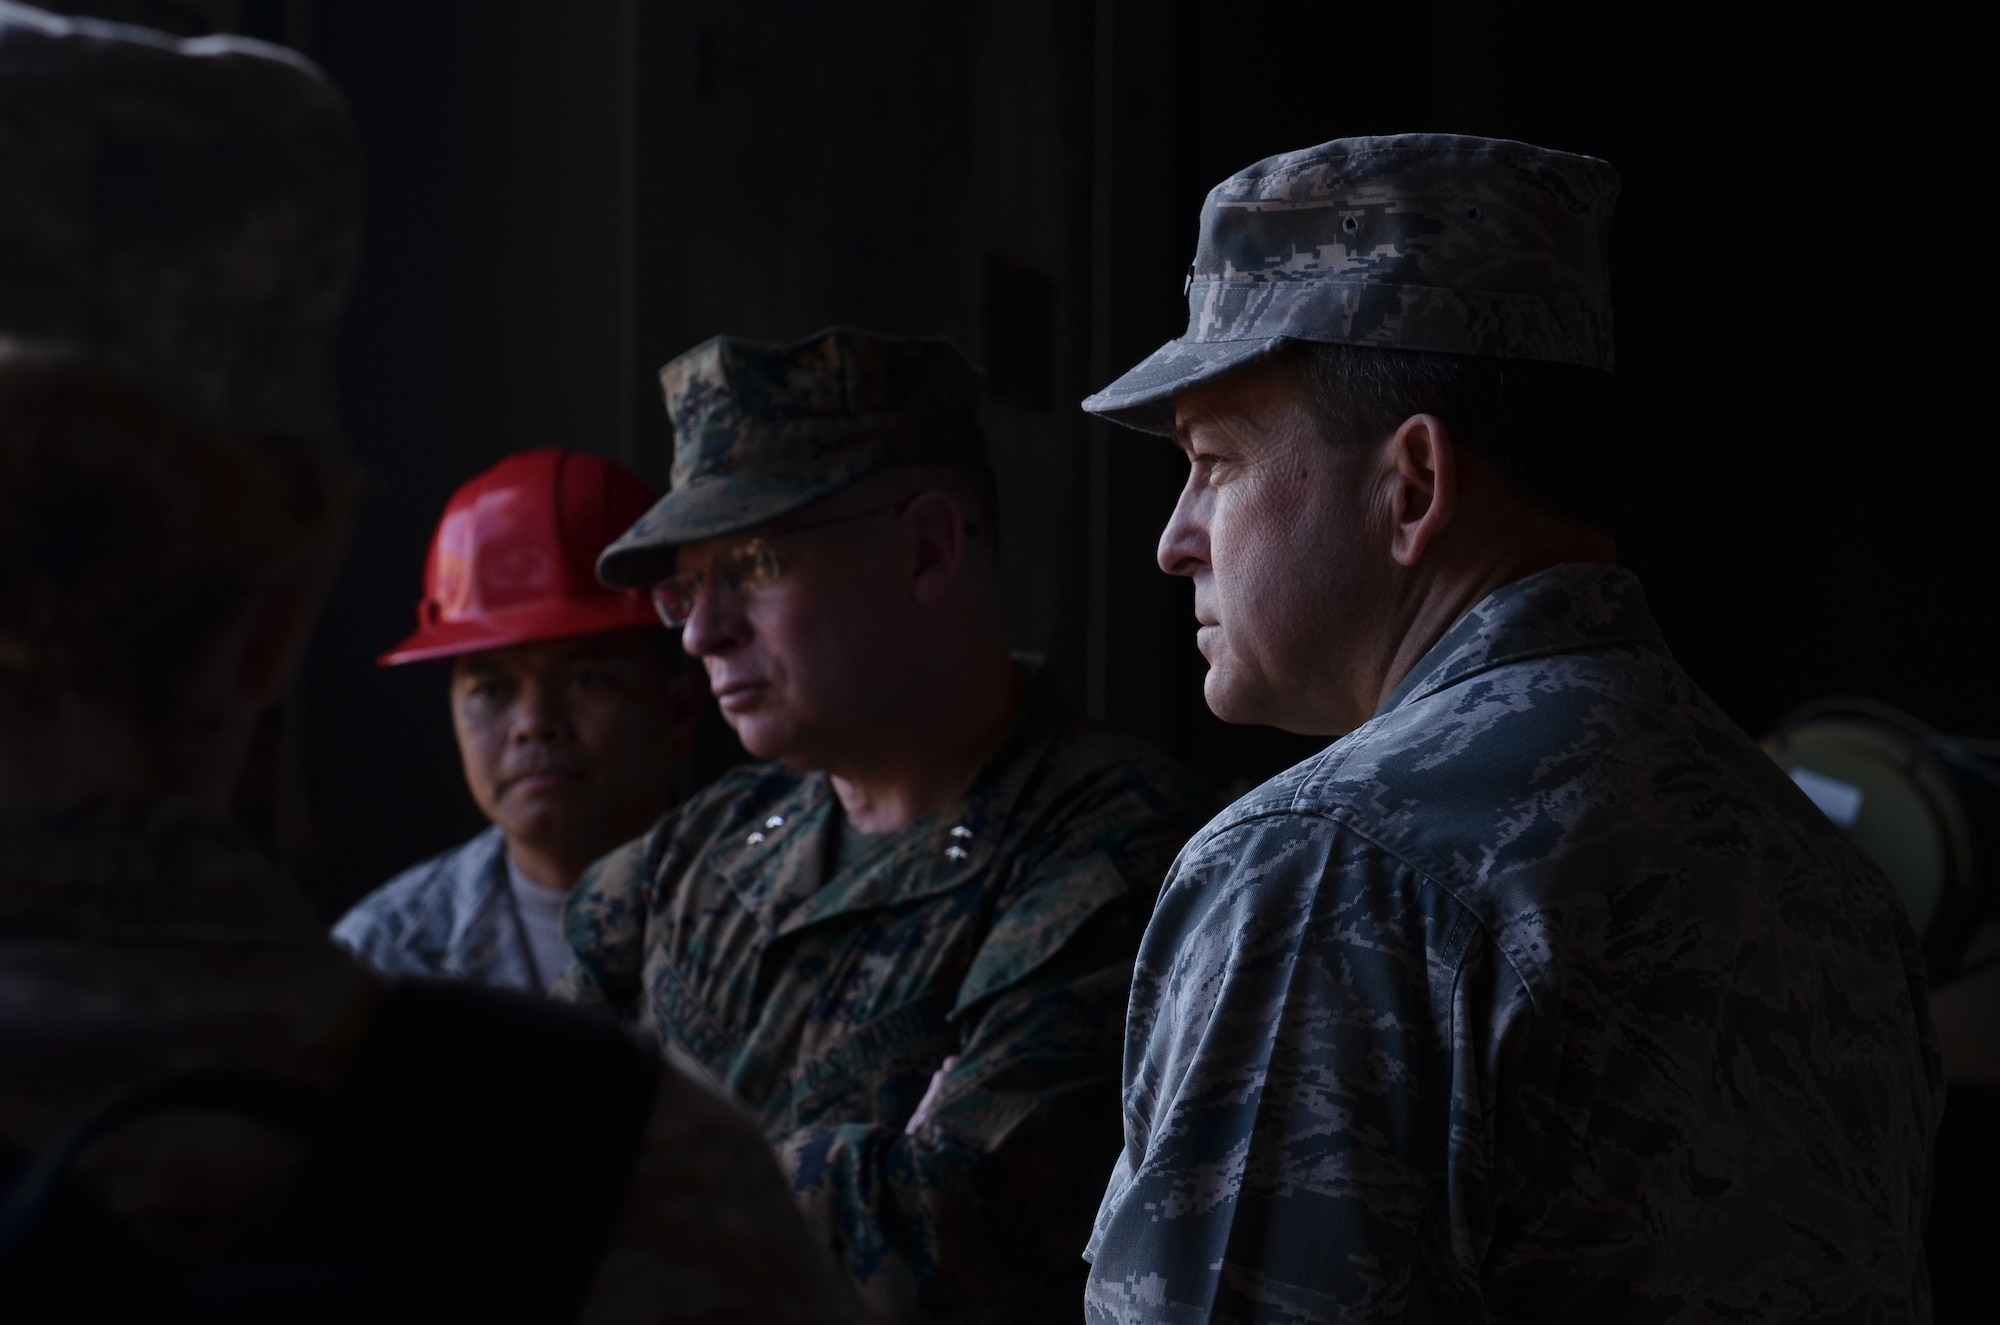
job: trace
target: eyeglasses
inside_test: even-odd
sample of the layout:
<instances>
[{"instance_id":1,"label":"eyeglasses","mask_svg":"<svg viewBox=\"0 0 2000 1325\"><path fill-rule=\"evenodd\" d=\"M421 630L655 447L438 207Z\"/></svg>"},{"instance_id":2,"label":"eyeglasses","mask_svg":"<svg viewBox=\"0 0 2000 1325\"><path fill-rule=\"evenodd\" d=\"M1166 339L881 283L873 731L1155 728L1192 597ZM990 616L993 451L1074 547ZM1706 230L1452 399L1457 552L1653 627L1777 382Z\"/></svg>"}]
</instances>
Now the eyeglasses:
<instances>
[{"instance_id":1,"label":"eyeglasses","mask_svg":"<svg viewBox=\"0 0 2000 1325\"><path fill-rule=\"evenodd\" d=\"M792 526L765 536L752 537L718 554L704 571L679 571L656 584L651 591L652 600L662 621L671 629L683 628L694 614L700 592L705 584L734 595L752 595L778 582L796 563L781 553L771 540L900 509L902 501Z\"/></svg>"}]
</instances>

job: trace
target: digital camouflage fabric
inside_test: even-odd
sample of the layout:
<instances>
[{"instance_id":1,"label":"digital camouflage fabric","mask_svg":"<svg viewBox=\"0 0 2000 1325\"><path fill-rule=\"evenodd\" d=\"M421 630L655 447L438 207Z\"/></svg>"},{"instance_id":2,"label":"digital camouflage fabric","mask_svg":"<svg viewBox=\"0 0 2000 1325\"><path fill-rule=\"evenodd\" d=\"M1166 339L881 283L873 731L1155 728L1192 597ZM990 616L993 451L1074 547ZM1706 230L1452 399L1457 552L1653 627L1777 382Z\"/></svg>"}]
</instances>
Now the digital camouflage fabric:
<instances>
[{"instance_id":1,"label":"digital camouflage fabric","mask_svg":"<svg viewBox=\"0 0 2000 1325\"><path fill-rule=\"evenodd\" d=\"M1126 1146L1096 1221L1086 1313L1102 1325L1183 1325L1187 1322L1534 1321L1538 1322L1923 1321L1930 1318L1922 1240L1941 1083L1919 951L1889 884L1673 663L1627 571L1569 564L1509 584L1481 602L1425 655L1370 722L1228 808L1189 843L1170 876L1139 956L1125 1056Z\"/></svg>"},{"instance_id":2,"label":"digital camouflage fabric","mask_svg":"<svg viewBox=\"0 0 2000 1325\"><path fill-rule=\"evenodd\" d=\"M948 339L889 336L837 327L790 345L772 345L729 336L714 337L668 363L659 373L675 440L670 492L600 556L599 577L611 587L649 587L671 572L675 545L740 532L823 498L888 465L923 462L976 463L984 456L977 416L982 375Z\"/></svg>"},{"instance_id":3,"label":"digital camouflage fabric","mask_svg":"<svg viewBox=\"0 0 2000 1325\"><path fill-rule=\"evenodd\" d=\"M1133 954L1167 863L1210 808L1202 786L1155 751L1087 724L1037 680L1010 735L960 802L883 841L844 871L828 869L841 814L826 776L772 763L737 770L666 817L651 835L600 862L576 889L567 924L580 960L556 995L608 1003L712 1074L765 1130L808 1215L879 1316L890 1321L1046 1321L1076 1318L1090 1216L1118 1150L1118 1067ZM933 1078L954 1059L920 1125L910 1126Z\"/></svg>"},{"instance_id":4,"label":"digital camouflage fabric","mask_svg":"<svg viewBox=\"0 0 2000 1325\"><path fill-rule=\"evenodd\" d=\"M0 338L99 357L207 422L322 441L334 437L333 340L361 247L362 169L358 145L342 99L313 65L292 51L235 36L179 40L141 28L61 17L0 0Z\"/></svg>"},{"instance_id":5,"label":"digital camouflage fabric","mask_svg":"<svg viewBox=\"0 0 2000 1325\"><path fill-rule=\"evenodd\" d=\"M385 987L328 941L311 909L238 833L158 806L0 806L0 1157L37 1154L91 1111L132 1088L202 1070L253 1073L332 1092L369 1042ZM608 1322L836 1322L850 1320L845 1289L800 1220L760 1138L725 1102L680 1074L663 1070L637 1140L622 1208L566 1211L611 1228L596 1252L578 1319ZM90 1152L86 1178L115 1212L155 1242L192 1261L267 1235L300 1160L263 1129L197 1113L114 1134ZM537 1160L601 1151L602 1136L581 1147L540 1133L527 1091L500 1092L459 1119L469 1136L489 1138L482 1156L510 1202L532 1197ZM408 1083L408 1110L379 1121L385 1145L410 1128L455 1124L425 1115L433 1090L491 1047L443 1039L432 1047L433 1080ZM381 1214L345 1229L364 1244L379 1231L426 1225L422 1173L382 1175ZM496 1000L480 1020L482 1038L514 1023L547 1035L553 1014L591 1030L582 1014L470 990L460 998ZM398 1257L415 1245L443 1278L492 1251L443 1238L388 1247ZM525 1216L507 1235L549 1247L552 1233ZM537 1287L535 1257L523 1253L508 1272ZM408 1319L407 1304L377 1303L368 1318ZM490 1063L470 1083L504 1081L514 1069ZM591 1109L557 1096L557 1113ZM311 1303L296 1302L296 1315L316 1319Z\"/></svg>"},{"instance_id":6,"label":"digital camouflage fabric","mask_svg":"<svg viewBox=\"0 0 2000 1325\"><path fill-rule=\"evenodd\" d=\"M461 846L407 869L356 903L332 928L333 940L379 973L466 980L492 987L539 994L545 988L509 885L503 831L495 825Z\"/></svg>"},{"instance_id":7,"label":"digital camouflage fabric","mask_svg":"<svg viewBox=\"0 0 2000 1325\"><path fill-rule=\"evenodd\" d=\"M1441 133L1341 139L1260 161L1214 187L1203 206L1197 251L1187 279L1187 331L1082 404L1085 409L1143 431L1171 434L1173 395L1298 340L1571 364L1609 371L1614 357L1606 238L1619 183L1604 161L1510 141Z\"/></svg>"}]
</instances>

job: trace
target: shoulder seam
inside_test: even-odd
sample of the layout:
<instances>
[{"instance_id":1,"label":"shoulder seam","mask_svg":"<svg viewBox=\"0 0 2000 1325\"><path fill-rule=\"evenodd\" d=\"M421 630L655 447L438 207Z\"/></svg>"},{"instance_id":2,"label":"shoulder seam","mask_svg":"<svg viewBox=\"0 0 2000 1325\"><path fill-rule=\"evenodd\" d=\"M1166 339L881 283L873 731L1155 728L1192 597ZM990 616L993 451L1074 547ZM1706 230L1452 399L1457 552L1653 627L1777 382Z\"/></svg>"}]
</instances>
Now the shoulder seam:
<instances>
[{"instance_id":1,"label":"shoulder seam","mask_svg":"<svg viewBox=\"0 0 2000 1325\"><path fill-rule=\"evenodd\" d=\"M1230 831L1265 819L1292 815L1322 819L1337 828L1352 833L1373 848L1412 872L1427 885L1445 894L1473 928L1490 943L1501 961L1505 962L1525 991L1531 1007L1538 1015L1541 1010L1535 984L1528 980L1513 957L1457 889L1431 866L1385 843L1339 806L1317 808L1292 806L1282 808L1274 807L1234 820L1204 837L1209 842ZM1461 963L1470 945L1469 940L1454 960Z\"/></svg>"}]
</instances>

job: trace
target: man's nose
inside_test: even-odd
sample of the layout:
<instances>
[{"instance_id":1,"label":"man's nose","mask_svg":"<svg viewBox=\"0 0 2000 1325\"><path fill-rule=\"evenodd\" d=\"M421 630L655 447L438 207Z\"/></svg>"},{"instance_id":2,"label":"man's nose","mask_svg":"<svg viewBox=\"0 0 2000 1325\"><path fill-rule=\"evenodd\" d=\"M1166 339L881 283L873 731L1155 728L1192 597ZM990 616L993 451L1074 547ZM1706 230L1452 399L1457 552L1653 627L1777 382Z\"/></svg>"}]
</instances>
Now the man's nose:
<instances>
[{"instance_id":1,"label":"man's nose","mask_svg":"<svg viewBox=\"0 0 2000 1325\"><path fill-rule=\"evenodd\" d=\"M682 629L682 647L691 657L704 658L724 655L746 643L749 637L749 626L735 594L718 592L714 586L705 584L696 595L692 611Z\"/></svg>"},{"instance_id":2,"label":"man's nose","mask_svg":"<svg viewBox=\"0 0 2000 1325\"><path fill-rule=\"evenodd\" d=\"M1204 504L1197 493L1194 476L1191 474L1162 533L1156 552L1156 560L1161 569L1171 575L1190 577L1209 562L1209 543Z\"/></svg>"},{"instance_id":3,"label":"man's nose","mask_svg":"<svg viewBox=\"0 0 2000 1325\"><path fill-rule=\"evenodd\" d=\"M555 741L567 732L568 715L563 704L560 686L537 679L530 679L521 686L511 713L508 734L510 742L517 744Z\"/></svg>"}]
</instances>

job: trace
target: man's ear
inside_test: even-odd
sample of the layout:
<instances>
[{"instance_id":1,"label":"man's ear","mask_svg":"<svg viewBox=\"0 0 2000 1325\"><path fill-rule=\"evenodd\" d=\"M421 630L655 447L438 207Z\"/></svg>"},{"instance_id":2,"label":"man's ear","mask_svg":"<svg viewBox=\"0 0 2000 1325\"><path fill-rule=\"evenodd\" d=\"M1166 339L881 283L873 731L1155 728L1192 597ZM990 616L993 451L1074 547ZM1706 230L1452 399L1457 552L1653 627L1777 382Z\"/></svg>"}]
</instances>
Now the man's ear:
<instances>
[{"instance_id":1,"label":"man's ear","mask_svg":"<svg viewBox=\"0 0 2000 1325\"><path fill-rule=\"evenodd\" d=\"M922 606L930 606L942 600L962 570L967 552L966 522L958 505L947 493L927 490L910 499L902 516L913 537L912 587L917 603Z\"/></svg>"},{"instance_id":2,"label":"man's ear","mask_svg":"<svg viewBox=\"0 0 2000 1325\"><path fill-rule=\"evenodd\" d=\"M1400 566L1415 567L1438 537L1457 517L1461 487L1458 445L1441 418L1420 413L1405 420L1390 439L1386 453L1392 557Z\"/></svg>"}]
</instances>

